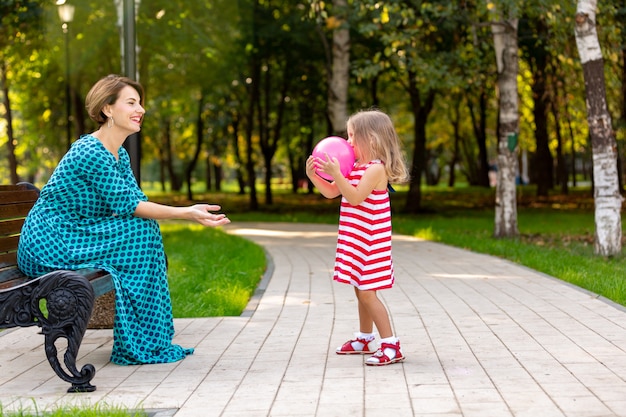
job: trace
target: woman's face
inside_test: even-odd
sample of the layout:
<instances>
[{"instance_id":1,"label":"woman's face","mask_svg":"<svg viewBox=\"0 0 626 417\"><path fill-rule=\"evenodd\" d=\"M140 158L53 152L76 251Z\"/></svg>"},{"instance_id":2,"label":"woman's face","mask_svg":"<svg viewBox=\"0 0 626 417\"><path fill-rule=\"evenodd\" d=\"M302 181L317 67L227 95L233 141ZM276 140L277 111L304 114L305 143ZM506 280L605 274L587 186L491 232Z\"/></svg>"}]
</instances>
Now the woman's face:
<instances>
[{"instance_id":1,"label":"woman's face","mask_svg":"<svg viewBox=\"0 0 626 417\"><path fill-rule=\"evenodd\" d=\"M132 86L125 86L120 92L118 98L112 106L111 104L108 110L107 116L112 117L114 122L114 127L120 128L128 131L132 133L139 132L141 129L142 120L146 110L141 106L139 93Z\"/></svg>"}]
</instances>

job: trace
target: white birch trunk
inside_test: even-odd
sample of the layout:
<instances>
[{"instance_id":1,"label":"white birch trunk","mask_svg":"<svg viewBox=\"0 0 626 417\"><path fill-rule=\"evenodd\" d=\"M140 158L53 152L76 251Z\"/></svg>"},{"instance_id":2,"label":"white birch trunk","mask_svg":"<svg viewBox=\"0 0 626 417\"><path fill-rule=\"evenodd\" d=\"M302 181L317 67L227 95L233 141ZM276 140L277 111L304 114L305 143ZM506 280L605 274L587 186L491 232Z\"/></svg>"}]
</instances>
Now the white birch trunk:
<instances>
[{"instance_id":1,"label":"white birch trunk","mask_svg":"<svg viewBox=\"0 0 626 417\"><path fill-rule=\"evenodd\" d=\"M517 18L510 17L496 22L492 24L492 30L497 63L498 77L497 81L499 106L499 118L497 172L494 237L513 237L518 235L516 195L516 178L518 171L518 154L519 116L518 89L517 84L518 64Z\"/></svg>"},{"instance_id":2,"label":"white birch trunk","mask_svg":"<svg viewBox=\"0 0 626 417\"><path fill-rule=\"evenodd\" d=\"M606 99L603 60L596 29L596 0L579 0L577 6L575 35L584 75L588 116L589 132L592 144L595 216L595 253L604 256L612 256L620 253L622 233L621 222L621 208L623 199L620 194L619 189L617 162L617 147Z\"/></svg>"},{"instance_id":3,"label":"white birch trunk","mask_svg":"<svg viewBox=\"0 0 626 417\"><path fill-rule=\"evenodd\" d=\"M346 0L333 0L333 12L338 22L338 26L333 29L332 60L332 73L329 82L328 110L334 133L344 135L346 128L345 124L348 116L347 111L347 103L349 79L350 49L350 39L348 23L345 18L345 14L347 11L347 4Z\"/></svg>"}]
</instances>

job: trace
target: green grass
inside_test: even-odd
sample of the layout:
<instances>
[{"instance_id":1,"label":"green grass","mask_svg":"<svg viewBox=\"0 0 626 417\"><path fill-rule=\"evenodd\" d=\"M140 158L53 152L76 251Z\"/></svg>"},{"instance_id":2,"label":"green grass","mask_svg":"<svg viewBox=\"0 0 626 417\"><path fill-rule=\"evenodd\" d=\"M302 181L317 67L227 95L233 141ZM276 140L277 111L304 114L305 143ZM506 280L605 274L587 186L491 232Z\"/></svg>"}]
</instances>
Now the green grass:
<instances>
[{"instance_id":1,"label":"green grass","mask_svg":"<svg viewBox=\"0 0 626 417\"><path fill-rule=\"evenodd\" d=\"M518 215L519 238L509 239L497 239L492 236L494 219L492 213L485 213L469 215L452 219L434 215L425 216L421 219L398 216L394 222L394 230L399 233L411 235L503 258L563 280L600 295L626 306L626 258L622 255L606 258L595 255L593 245L593 216L588 213L564 213L556 211L532 211L522 210Z\"/></svg>"},{"instance_id":2,"label":"green grass","mask_svg":"<svg viewBox=\"0 0 626 417\"><path fill-rule=\"evenodd\" d=\"M129 410L125 407L112 405L100 402L94 404L79 406L79 405L59 407L51 409L39 410L33 399L33 407L23 407L16 411L5 411L0 403L0 417L147 417L148 414L142 410Z\"/></svg>"},{"instance_id":3,"label":"green grass","mask_svg":"<svg viewBox=\"0 0 626 417\"><path fill-rule=\"evenodd\" d=\"M264 272L266 264L265 253L261 247L241 237L227 234L220 229L208 228L196 224L173 222L161 224L161 228L169 264L169 277L174 317L193 317L234 316L241 315Z\"/></svg>"},{"instance_id":4,"label":"green grass","mask_svg":"<svg viewBox=\"0 0 626 417\"><path fill-rule=\"evenodd\" d=\"M407 195L402 191L392 195L394 212L393 221L394 232L423 238L478 252L501 257L571 283L626 306L626 257L622 255L606 258L595 255L593 247L594 222L593 201L589 189L572 189L568 196L552 195L548 197L537 198L533 187L521 187L518 192L518 219L519 237L508 239L493 238L494 222L494 189L473 188L449 189L444 187L424 188L422 199L423 212L413 215L403 214L401 210ZM213 194L197 197L220 204L233 221L274 221L336 224L338 217L338 200L328 200L316 194L293 194L285 192L274 192L274 203L271 207L262 205L264 195L259 194L260 210L253 212L247 211L248 196L226 193Z\"/></svg>"}]
</instances>

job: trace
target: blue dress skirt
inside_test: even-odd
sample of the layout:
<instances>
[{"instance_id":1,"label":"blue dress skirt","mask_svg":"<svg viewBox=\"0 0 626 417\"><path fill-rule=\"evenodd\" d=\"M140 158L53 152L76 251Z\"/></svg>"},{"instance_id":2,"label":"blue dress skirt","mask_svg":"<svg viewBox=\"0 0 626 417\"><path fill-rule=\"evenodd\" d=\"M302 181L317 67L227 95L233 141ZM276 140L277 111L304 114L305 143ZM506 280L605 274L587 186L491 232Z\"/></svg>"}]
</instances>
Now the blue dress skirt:
<instances>
[{"instance_id":1,"label":"blue dress skirt","mask_svg":"<svg viewBox=\"0 0 626 417\"><path fill-rule=\"evenodd\" d=\"M128 153L120 147L118 160L94 136L84 135L73 144L41 191L40 197L28 215L22 230L18 251L18 266L26 274L33 278L58 269L74 270L84 268L104 269L112 275L115 288L115 302L114 339L111 362L124 365L176 362L193 353L193 349L187 349L171 343L174 333L172 309L167 277L166 262L160 227L156 221L132 216L138 204L148 199L137 185L131 169Z\"/></svg>"}]
</instances>

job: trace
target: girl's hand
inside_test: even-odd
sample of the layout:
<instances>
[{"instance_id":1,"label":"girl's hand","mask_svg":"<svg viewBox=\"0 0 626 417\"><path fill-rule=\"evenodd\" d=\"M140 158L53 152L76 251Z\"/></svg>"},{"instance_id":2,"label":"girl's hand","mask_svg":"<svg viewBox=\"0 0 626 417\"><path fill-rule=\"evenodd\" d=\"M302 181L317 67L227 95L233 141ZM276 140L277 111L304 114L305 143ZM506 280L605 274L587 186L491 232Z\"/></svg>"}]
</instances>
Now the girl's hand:
<instances>
[{"instance_id":1,"label":"girl's hand","mask_svg":"<svg viewBox=\"0 0 626 417\"><path fill-rule=\"evenodd\" d=\"M190 219L202 225L207 226L215 227L225 225L231 222L230 221L225 214L215 214L210 212L215 211L222 209L219 205L205 204L197 204L189 207L190 211Z\"/></svg>"},{"instance_id":2,"label":"girl's hand","mask_svg":"<svg viewBox=\"0 0 626 417\"><path fill-rule=\"evenodd\" d=\"M307 176L312 179L316 177L317 175L315 171L316 171L317 165L317 159L319 158L313 157L311 154L306 161L306 169L305 171Z\"/></svg>"},{"instance_id":3,"label":"girl's hand","mask_svg":"<svg viewBox=\"0 0 626 417\"><path fill-rule=\"evenodd\" d=\"M310 179L314 186L319 190L321 194L327 198L334 198L340 195L336 185L332 182L328 182L317 174L316 170L320 169L321 165L325 162L321 159L313 156L309 156L306 162L306 174Z\"/></svg>"},{"instance_id":4,"label":"girl's hand","mask_svg":"<svg viewBox=\"0 0 626 417\"><path fill-rule=\"evenodd\" d=\"M325 152L325 160L318 158L317 169L322 172L330 176L334 179L339 178L337 177L342 176L341 169L339 162L337 158L332 158Z\"/></svg>"}]
</instances>

